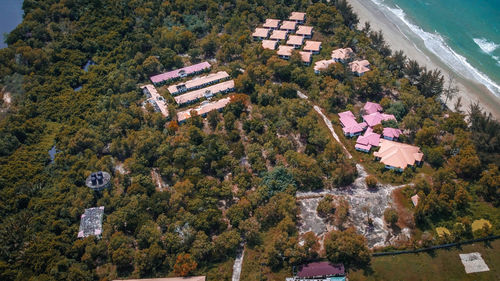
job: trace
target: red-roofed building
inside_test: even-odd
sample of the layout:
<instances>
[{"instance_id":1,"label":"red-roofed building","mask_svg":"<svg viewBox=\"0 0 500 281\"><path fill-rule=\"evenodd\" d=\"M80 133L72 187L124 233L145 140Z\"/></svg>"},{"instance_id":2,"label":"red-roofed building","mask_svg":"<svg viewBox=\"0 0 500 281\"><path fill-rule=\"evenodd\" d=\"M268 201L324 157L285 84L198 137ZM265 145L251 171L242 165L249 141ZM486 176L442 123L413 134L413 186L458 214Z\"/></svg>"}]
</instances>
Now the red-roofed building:
<instances>
[{"instance_id":1,"label":"red-roofed building","mask_svg":"<svg viewBox=\"0 0 500 281\"><path fill-rule=\"evenodd\" d=\"M321 42L319 41L313 41L307 40L309 41L305 41L305 45L303 49L304 51L308 51L313 53L314 54L319 54L319 53L321 49Z\"/></svg>"},{"instance_id":2,"label":"red-roofed building","mask_svg":"<svg viewBox=\"0 0 500 281\"><path fill-rule=\"evenodd\" d=\"M253 34L252 33L253 38L257 40L261 40L266 39L269 35L271 30L267 28L256 28Z\"/></svg>"},{"instance_id":3,"label":"red-roofed building","mask_svg":"<svg viewBox=\"0 0 500 281\"><path fill-rule=\"evenodd\" d=\"M313 32L313 27L311 26L306 26L300 25L297 30L296 33L296 35L298 35L302 36L307 39L308 39L312 38Z\"/></svg>"},{"instance_id":4,"label":"red-roofed building","mask_svg":"<svg viewBox=\"0 0 500 281\"><path fill-rule=\"evenodd\" d=\"M278 48L278 49L277 53L280 58L288 60L291 56L294 49L295 48L291 46L281 45Z\"/></svg>"},{"instance_id":5,"label":"red-roofed building","mask_svg":"<svg viewBox=\"0 0 500 281\"><path fill-rule=\"evenodd\" d=\"M288 32L294 32L296 30L297 22L293 21L283 21L280 27L280 30L284 30Z\"/></svg>"},{"instance_id":6,"label":"red-roofed building","mask_svg":"<svg viewBox=\"0 0 500 281\"><path fill-rule=\"evenodd\" d=\"M370 127L369 127L362 136L359 136L356 143L355 148L356 150L364 152L369 153L372 147L374 146L378 146L380 141L380 134L375 133Z\"/></svg>"},{"instance_id":7,"label":"red-roofed building","mask_svg":"<svg viewBox=\"0 0 500 281\"><path fill-rule=\"evenodd\" d=\"M166 82L174 80L188 76L197 74L210 69L211 65L207 62L203 62L198 64L167 72L150 77L151 81L156 85L160 85L166 83Z\"/></svg>"},{"instance_id":8,"label":"red-roofed building","mask_svg":"<svg viewBox=\"0 0 500 281\"><path fill-rule=\"evenodd\" d=\"M419 147L383 139L381 139L379 144L380 148L377 152L374 152L374 156L378 159L384 164L385 164L385 168L400 171L402 172L407 166L417 165L421 163L424 156Z\"/></svg>"},{"instance_id":9,"label":"red-roofed building","mask_svg":"<svg viewBox=\"0 0 500 281\"><path fill-rule=\"evenodd\" d=\"M340 122L343 128L342 129L343 131L345 136L352 137L361 134L367 126L365 122L358 123L355 117L350 110L345 112L338 113Z\"/></svg>"},{"instance_id":10,"label":"red-roofed building","mask_svg":"<svg viewBox=\"0 0 500 281\"><path fill-rule=\"evenodd\" d=\"M289 18L290 21L294 21L300 24L304 23L306 19L306 13L300 12L292 12Z\"/></svg>"},{"instance_id":11,"label":"red-roofed building","mask_svg":"<svg viewBox=\"0 0 500 281\"><path fill-rule=\"evenodd\" d=\"M383 131L383 138L389 140L397 140L402 133L403 132L399 129L391 128L384 128Z\"/></svg>"},{"instance_id":12,"label":"red-roofed building","mask_svg":"<svg viewBox=\"0 0 500 281\"><path fill-rule=\"evenodd\" d=\"M392 120L396 121L396 120L395 116L391 114L388 114L377 112L374 113L366 115L363 115L363 119L366 123L367 125L371 127L381 124L382 121L387 121Z\"/></svg>"},{"instance_id":13,"label":"red-roofed building","mask_svg":"<svg viewBox=\"0 0 500 281\"><path fill-rule=\"evenodd\" d=\"M351 48L341 48L339 49L333 50L331 56L334 61L343 63L354 54Z\"/></svg>"},{"instance_id":14,"label":"red-roofed building","mask_svg":"<svg viewBox=\"0 0 500 281\"><path fill-rule=\"evenodd\" d=\"M360 60L362 61L357 60L350 63L349 64L350 67L352 72L358 76L361 76L366 72L370 70L369 65L370 67L370 63L366 60Z\"/></svg>"},{"instance_id":15,"label":"red-roofed building","mask_svg":"<svg viewBox=\"0 0 500 281\"><path fill-rule=\"evenodd\" d=\"M370 102L366 102L363 108L366 114L371 114L377 112L381 112L383 110L382 106L377 103Z\"/></svg>"},{"instance_id":16,"label":"red-roofed building","mask_svg":"<svg viewBox=\"0 0 500 281\"><path fill-rule=\"evenodd\" d=\"M262 40L262 46L264 49L275 50L276 50L277 44L278 46L278 41L274 40Z\"/></svg>"},{"instance_id":17,"label":"red-roofed building","mask_svg":"<svg viewBox=\"0 0 500 281\"><path fill-rule=\"evenodd\" d=\"M314 70L315 74L319 74L322 71L328 69L328 67L332 64L336 62L332 60L320 60L315 62Z\"/></svg>"},{"instance_id":18,"label":"red-roofed building","mask_svg":"<svg viewBox=\"0 0 500 281\"><path fill-rule=\"evenodd\" d=\"M302 46L304 39L302 36L294 35L290 35L286 43L287 45L291 45L292 46L296 49L300 48Z\"/></svg>"},{"instance_id":19,"label":"red-roofed building","mask_svg":"<svg viewBox=\"0 0 500 281\"><path fill-rule=\"evenodd\" d=\"M266 19L265 23L263 25L264 28L268 28L274 30L279 28L280 20L274 19Z\"/></svg>"}]
</instances>

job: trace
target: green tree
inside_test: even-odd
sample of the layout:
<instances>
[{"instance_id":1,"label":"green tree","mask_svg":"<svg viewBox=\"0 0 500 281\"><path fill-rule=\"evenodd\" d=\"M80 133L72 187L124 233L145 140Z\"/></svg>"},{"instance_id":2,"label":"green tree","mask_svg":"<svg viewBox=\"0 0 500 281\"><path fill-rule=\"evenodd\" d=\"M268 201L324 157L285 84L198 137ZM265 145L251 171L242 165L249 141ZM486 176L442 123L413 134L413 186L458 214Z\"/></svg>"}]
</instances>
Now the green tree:
<instances>
[{"instance_id":1,"label":"green tree","mask_svg":"<svg viewBox=\"0 0 500 281\"><path fill-rule=\"evenodd\" d=\"M366 239L361 235L357 234L353 228L350 228L344 231L332 231L325 236L324 244L327 258L332 262L337 263L342 263L349 268L362 268L368 266L370 262L370 252L366 244Z\"/></svg>"}]
</instances>

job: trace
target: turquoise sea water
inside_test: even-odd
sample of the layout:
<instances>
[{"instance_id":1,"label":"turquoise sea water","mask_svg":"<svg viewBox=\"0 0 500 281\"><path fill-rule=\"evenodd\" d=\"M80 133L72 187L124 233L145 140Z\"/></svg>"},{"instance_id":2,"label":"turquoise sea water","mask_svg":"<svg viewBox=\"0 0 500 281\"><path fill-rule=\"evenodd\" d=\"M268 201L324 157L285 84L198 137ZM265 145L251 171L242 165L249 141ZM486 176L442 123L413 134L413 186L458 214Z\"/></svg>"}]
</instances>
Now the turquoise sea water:
<instances>
[{"instance_id":1,"label":"turquoise sea water","mask_svg":"<svg viewBox=\"0 0 500 281\"><path fill-rule=\"evenodd\" d=\"M426 48L432 52L459 75L479 82L487 87L492 92L500 98L500 0L371 0L381 9L389 11L399 19L399 24L403 23L414 33L423 40Z\"/></svg>"},{"instance_id":2,"label":"turquoise sea water","mask_svg":"<svg viewBox=\"0 0 500 281\"><path fill-rule=\"evenodd\" d=\"M22 10L22 6L23 0L0 0L0 48L6 47L6 44L4 42L4 34L11 32L22 20L23 11Z\"/></svg>"}]
</instances>

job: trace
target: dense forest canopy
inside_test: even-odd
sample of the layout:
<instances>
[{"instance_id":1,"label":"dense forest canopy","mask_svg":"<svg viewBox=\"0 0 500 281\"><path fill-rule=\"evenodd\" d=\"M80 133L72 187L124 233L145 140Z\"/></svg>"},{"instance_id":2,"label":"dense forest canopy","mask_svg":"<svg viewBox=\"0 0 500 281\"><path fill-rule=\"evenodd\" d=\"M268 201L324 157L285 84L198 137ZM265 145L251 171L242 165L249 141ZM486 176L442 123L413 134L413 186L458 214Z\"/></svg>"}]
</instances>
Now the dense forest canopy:
<instances>
[{"instance_id":1,"label":"dense forest canopy","mask_svg":"<svg viewBox=\"0 0 500 281\"><path fill-rule=\"evenodd\" d=\"M386 112L396 115L398 126L405 131L404 141L420 146L425 155L426 167L408 170L401 174L385 170L377 163L365 164L377 167L375 176L386 181L414 182L410 192L419 193L421 201L414 213L418 236L439 223L451 229L456 240L499 232L500 218L487 214L498 212L500 193L500 124L475 106L464 112L450 112L439 99L452 91L444 87L441 73L420 66L400 52L392 52L379 32L372 31L369 25L356 30L358 19L346 1L264 0L237 1L67 0L24 0L24 21L7 36L8 47L0 50L0 69L2 96L10 95L11 102L2 101L0 116L0 280L108 280L131 277L158 277L200 274L211 280L231 280L232 262L242 242L256 253L256 272L263 272L272 281L277 271L291 275L291 267L321 256L353 266L364 266L370 261L365 241L350 228L330 233L325 241L327 254L321 252L314 234L300 235L297 230L298 211L295 199L296 191L338 188L352 183L357 175L355 159L349 159L340 144L336 142L308 101L297 97L298 89L332 115L348 109L358 111L361 104L368 100L379 102ZM232 103L221 112L213 111L205 118L195 116L182 125L140 105L144 98L139 86L148 82L149 75L209 60L215 69L226 70L235 81L237 91ZM315 75L311 67L304 66L297 53L287 62L251 39L252 30L268 17L286 19L292 11L306 11L308 23L318 31L315 36L323 42L323 50L314 60L327 58L332 50L341 47L352 47L357 57L371 61L371 71L358 78L343 64L333 64L322 75ZM84 210L96 206L105 206L102 237L77 238L80 217ZM112 173L112 187L98 194L85 186L85 178L97 169ZM485 212L494 227L474 234L467 226ZM344 250L337 241L351 243L357 248ZM170 95L165 95L172 113L177 109ZM53 162L47 152L55 145L57 153ZM325 213L342 208L324 205ZM96 63L83 69L90 60Z\"/></svg>"}]
</instances>

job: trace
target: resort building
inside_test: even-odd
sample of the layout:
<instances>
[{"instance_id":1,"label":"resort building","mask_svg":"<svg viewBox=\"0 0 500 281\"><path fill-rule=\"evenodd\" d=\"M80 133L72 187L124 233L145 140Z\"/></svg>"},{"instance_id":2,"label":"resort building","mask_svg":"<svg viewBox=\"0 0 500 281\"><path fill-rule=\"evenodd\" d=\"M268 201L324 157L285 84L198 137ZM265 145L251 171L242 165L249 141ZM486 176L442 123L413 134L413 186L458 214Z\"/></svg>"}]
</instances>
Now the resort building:
<instances>
[{"instance_id":1,"label":"resort building","mask_svg":"<svg viewBox=\"0 0 500 281\"><path fill-rule=\"evenodd\" d=\"M370 63L366 60L360 60L362 61L357 60L350 63L349 64L351 71L358 76L361 76L366 72L370 70L369 67Z\"/></svg>"},{"instance_id":2,"label":"resort building","mask_svg":"<svg viewBox=\"0 0 500 281\"><path fill-rule=\"evenodd\" d=\"M374 145L376 148L379 144L380 138L380 134L375 133L370 127L368 127L362 136L359 136L356 142L355 148L356 150L364 152L369 153L371 149Z\"/></svg>"},{"instance_id":3,"label":"resort building","mask_svg":"<svg viewBox=\"0 0 500 281\"><path fill-rule=\"evenodd\" d=\"M339 49L333 50L331 56L334 61L343 63L354 54L351 48L341 48Z\"/></svg>"},{"instance_id":4,"label":"resort building","mask_svg":"<svg viewBox=\"0 0 500 281\"><path fill-rule=\"evenodd\" d=\"M366 102L363 108L363 109L366 114L370 114L378 112L381 112L383 110L382 106L377 103L370 102Z\"/></svg>"},{"instance_id":5,"label":"resort building","mask_svg":"<svg viewBox=\"0 0 500 281\"><path fill-rule=\"evenodd\" d=\"M278 44L278 41L274 40L262 40L262 47L265 49L275 50Z\"/></svg>"},{"instance_id":6,"label":"resort building","mask_svg":"<svg viewBox=\"0 0 500 281\"><path fill-rule=\"evenodd\" d=\"M115 281L206 281L206 277L204 276L193 276L189 277L177 277L157 278L152 278L140 279L136 279L116 280L112 280Z\"/></svg>"},{"instance_id":7,"label":"resort building","mask_svg":"<svg viewBox=\"0 0 500 281\"><path fill-rule=\"evenodd\" d=\"M301 56L301 58L305 65L309 66L311 64L312 58L312 54L310 52L306 52L300 51L299 53Z\"/></svg>"},{"instance_id":8,"label":"resort building","mask_svg":"<svg viewBox=\"0 0 500 281\"><path fill-rule=\"evenodd\" d=\"M147 103L151 104L156 112L161 112L161 113L164 117L168 117L169 115L168 111L167 104L164 98L159 94L154 86L150 84L148 84L141 87L142 91L146 95L147 99L145 103L143 105Z\"/></svg>"},{"instance_id":9,"label":"resort building","mask_svg":"<svg viewBox=\"0 0 500 281\"><path fill-rule=\"evenodd\" d=\"M343 264L333 264L329 262L314 262L301 266L295 277L287 278L286 277L286 281L346 281L345 269Z\"/></svg>"},{"instance_id":10,"label":"resort building","mask_svg":"<svg viewBox=\"0 0 500 281\"><path fill-rule=\"evenodd\" d=\"M263 25L264 28L268 28L269 29L274 30L279 28L280 20L274 19L266 19L265 23Z\"/></svg>"},{"instance_id":11,"label":"resort building","mask_svg":"<svg viewBox=\"0 0 500 281\"><path fill-rule=\"evenodd\" d=\"M332 64L336 62L332 60L321 60L316 62L315 63L314 70L315 74L319 74L322 71L326 70Z\"/></svg>"},{"instance_id":12,"label":"resort building","mask_svg":"<svg viewBox=\"0 0 500 281\"><path fill-rule=\"evenodd\" d=\"M383 131L383 138L389 140L397 140L402 133L403 132L399 129L391 128L384 128Z\"/></svg>"},{"instance_id":13,"label":"resort building","mask_svg":"<svg viewBox=\"0 0 500 281\"><path fill-rule=\"evenodd\" d=\"M271 30L267 28L256 28L253 34L252 35L255 40L261 40L266 39L269 35Z\"/></svg>"},{"instance_id":14,"label":"resort building","mask_svg":"<svg viewBox=\"0 0 500 281\"><path fill-rule=\"evenodd\" d=\"M307 39L308 39L312 38L313 32L313 27L311 26L306 26L300 25L297 30L295 34L298 35L302 36Z\"/></svg>"},{"instance_id":15,"label":"resort building","mask_svg":"<svg viewBox=\"0 0 500 281\"><path fill-rule=\"evenodd\" d=\"M286 59L286 60L290 59L290 58L292 54L293 49L294 51L294 47L290 46L283 45L279 45L277 53L279 58Z\"/></svg>"},{"instance_id":16,"label":"resort building","mask_svg":"<svg viewBox=\"0 0 500 281\"><path fill-rule=\"evenodd\" d=\"M161 85L167 82L188 76L193 75L209 70L211 66L208 62L203 62L198 64L167 72L150 77L150 79L154 85Z\"/></svg>"},{"instance_id":17,"label":"resort building","mask_svg":"<svg viewBox=\"0 0 500 281\"><path fill-rule=\"evenodd\" d=\"M199 107L185 110L183 111L178 112L177 115L178 123L182 123L184 122L191 117L191 111L196 111L198 115L205 116L211 111L216 110L220 110L230 103L230 97L227 97L220 100L213 102L204 101Z\"/></svg>"},{"instance_id":18,"label":"resort building","mask_svg":"<svg viewBox=\"0 0 500 281\"><path fill-rule=\"evenodd\" d=\"M352 137L361 134L367 126L365 122L358 123L355 117L351 111L345 111L345 112L338 113L340 122L343 128L342 129L344 133L345 136Z\"/></svg>"},{"instance_id":19,"label":"resort building","mask_svg":"<svg viewBox=\"0 0 500 281\"><path fill-rule=\"evenodd\" d=\"M286 40L288 35L288 32L284 30L273 30L270 37L271 40Z\"/></svg>"},{"instance_id":20,"label":"resort building","mask_svg":"<svg viewBox=\"0 0 500 281\"><path fill-rule=\"evenodd\" d=\"M412 166L417 165L421 163L423 157L423 153L421 152L419 147L383 139L381 139L379 144L380 148L378 152L374 152L374 156L384 164L385 164L385 168L399 171L403 171L407 166Z\"/></svg>"},{"instance_id":21,"label":"resort building","mask_svg":"<svg viewBox=\"0 0 500 281\"><path fill-rule=\"evenodd\" d=\"M292 21L296 22L300 24L303 24L305 22L306 18L306 13L300 12L292 12L289 18L290 21Z\"/></svg>"},{"instance_id":22,"label":"resort building","mask_svg":"<svg viewBox=\"0 0 500 281\"><path fill-rule=\"evenodd\" d=\"M219 72L200 77L195 78L186 82L170 86L166 89L173 95L178 95L185 92L205 87L212 84L217 83L228 78L229 74L224 71L219 71Z\"/></svg>"},{"instance_id":23,"label":"resort building","mask_svg":"<svg viewBox=\"0 0 500 281\"><path fill-rule=\"evenodd\" d=\"M296 49L300 48L302 46L304 39L302 36L294 35L290 35L286 43L287 45L291 45L292 46Z\"/></svg>"},{"instance_id":24,"label":"resort building","mask_svg":"<svg viewBox=\"0 0 500 281\"><path fill-rule=\"evenodd\" d=\"M319 41L313 41L307 40L309 41L305 41L305 45L303 49L304 51L308 51L313 53L314 54L319 54L319 53L321 49L321 42Z\"/></svg>"},{"instance_id":25,"label":"resort building","mask_svg":"<svg viewBox=\"0 0 500 281\"><path fill-rule=\"evenodd\" d=\"M90 236L96 236L100 239L102 232L102 226L104 210L104 206L96 207L87 209L86 208L84 214L81 215L81 220L78 234L78 238L84 238Z\"/></svg>"},{"instance_id":26,"label":"resort building","mask_svg":"<svg viewBox=\"0 0 500 281\"><path fill-rule=\"evenodd\" d=\"M297 26L297 22L293 21L283 21L280 27L280 30L284 30L288 32L293 32L295 31Z\"/></svg>"},{"instance_id":27,"label":"resort building","mask_svg":"<svg viewBox=\"0 0 500 281\"><path fill-rule=\"evenodd\" d=\"M366 123L367 125L371 127L381 124L382 121L387 121L392 120L396 121L396 120L395 116L391 114L388 114L377 112L374 113L366 115L363 115L363 119Z\"/></svg>"},{"instance_id":28,"label":"resort building","mask_svg":"<svg viewBox=\"0 0 500 281\"><path fill-rule=\"evenodd\" d=\"M231 80L220 83L204 88L189 92L179 96L174 97L177 104L181 105L194 102L204 97L208 99L219 93L226 93L234 90L234 80Z\"/></svg>"}]
</instances>

